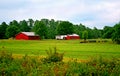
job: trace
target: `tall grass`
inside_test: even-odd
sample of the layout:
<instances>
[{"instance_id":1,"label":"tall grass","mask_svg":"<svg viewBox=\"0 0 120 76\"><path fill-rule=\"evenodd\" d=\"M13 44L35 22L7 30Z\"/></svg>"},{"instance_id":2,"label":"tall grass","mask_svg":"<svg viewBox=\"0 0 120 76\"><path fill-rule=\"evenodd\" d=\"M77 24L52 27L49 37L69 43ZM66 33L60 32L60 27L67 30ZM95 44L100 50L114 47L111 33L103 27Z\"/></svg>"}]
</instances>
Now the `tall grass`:
<instances>
[{"instance_id":1,"label":"tall grass","mask_svg":"<svg viewBox=\"0 0 120 76\"><path fill-rule=\"evenodd\" d=\"M54 62L59 62L63 60L64 53L58 53L57 48L55 46L53 50L52 49L46 50L47 56L47 57L43 59L43 62L49 62L47 63Z\"/></svg>"},{"instance_id":2,"label":"tall grass","mask_svg":"<svg viewBox=\"0 0 120 76\"><path fill-rule=\"evenodd\" d=\"M76 61L62 62L63 61L57 62L45 63L41 61L42 60L37 57L31 57L26 55L22 57L24 58L14 59L12 56L12 54L4 51L3 51L1 52L0 53L0 76L119 76L120 74L120 59L118 58L108 59L100 57L91 59L90 61L82 63L80 63Z\"/></svg>"}]
</instances>

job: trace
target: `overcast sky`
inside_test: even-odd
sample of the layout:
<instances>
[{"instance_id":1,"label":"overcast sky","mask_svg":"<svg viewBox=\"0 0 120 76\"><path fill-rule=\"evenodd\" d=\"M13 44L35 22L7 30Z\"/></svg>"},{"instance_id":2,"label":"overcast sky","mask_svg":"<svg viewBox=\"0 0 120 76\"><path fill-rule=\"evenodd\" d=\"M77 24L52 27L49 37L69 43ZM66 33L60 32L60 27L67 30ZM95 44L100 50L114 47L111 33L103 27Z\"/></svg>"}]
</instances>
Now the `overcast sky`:
<instances>
[{"instance_id":1,"label":"overcast sky","mask_svg":"<svg viewBox=\"0 0 120 76\"><path fill-rule=\"evenodd\" d=\"M30 18L34 19L34 20L38 19L39 20L43 18L59 20L66 20L72 22L74 24L79 24L81 23L88 27L93 28L93 27L102 28L107 25L108 26L112 26L120 21L120 0L0 0L0 23L4 21L8 23L13 20L18 20L16 21L25 20L23 19L28 20Z\"/></svg>"}]
</instances>

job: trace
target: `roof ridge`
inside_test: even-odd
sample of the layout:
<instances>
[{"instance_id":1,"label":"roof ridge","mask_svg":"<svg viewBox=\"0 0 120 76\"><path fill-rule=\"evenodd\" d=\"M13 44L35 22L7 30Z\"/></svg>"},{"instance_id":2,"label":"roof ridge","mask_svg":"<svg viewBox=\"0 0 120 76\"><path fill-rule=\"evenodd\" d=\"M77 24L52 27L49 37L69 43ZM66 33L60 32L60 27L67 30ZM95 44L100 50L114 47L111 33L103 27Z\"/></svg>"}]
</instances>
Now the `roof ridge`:
<instances>
[{"instance_id":1,"label":"roof ridge","mask_svg":"<svg viewBox=\"0 0 120 76\"><path fill-rule=\"evenodd\" d=\"M20 32L28 36L39 36L35 34L35 32Z\"/></svg>"}]
</instances>

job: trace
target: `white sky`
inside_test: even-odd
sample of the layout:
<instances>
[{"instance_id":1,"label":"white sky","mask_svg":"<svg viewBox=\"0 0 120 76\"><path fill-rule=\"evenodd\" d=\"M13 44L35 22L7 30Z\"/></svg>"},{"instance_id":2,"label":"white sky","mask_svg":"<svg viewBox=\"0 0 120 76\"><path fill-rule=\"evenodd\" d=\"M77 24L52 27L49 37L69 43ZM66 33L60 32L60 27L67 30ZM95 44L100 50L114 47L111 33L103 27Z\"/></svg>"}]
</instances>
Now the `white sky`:
<instances>
[{"instance_id":1,"label":"white sky","mask_svg":"<svg viewBox=\"0 0 120 76\"><path fill-rule=\"evenodd\" d=\"M120 21L120 0L0 0L0 23L4 21L8 23L13 20L18 20L16 21L25 20L23 19L28 20L30 18L34 19L34 20L38 19L39 20L43 18L59 20L67 20L73 23L74 24L79 24L81 23L88 27L93 28L93 27L102 28L107 25L108 26L113 26Z\"/></svg>"}]
</instances>

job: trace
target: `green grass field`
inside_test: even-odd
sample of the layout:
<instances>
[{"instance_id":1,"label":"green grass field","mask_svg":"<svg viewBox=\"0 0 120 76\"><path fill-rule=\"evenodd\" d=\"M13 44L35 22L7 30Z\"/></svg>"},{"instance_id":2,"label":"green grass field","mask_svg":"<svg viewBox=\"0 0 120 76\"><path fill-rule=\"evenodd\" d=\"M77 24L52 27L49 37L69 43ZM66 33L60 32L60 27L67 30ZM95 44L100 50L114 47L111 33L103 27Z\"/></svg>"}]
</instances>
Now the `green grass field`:
<instances>
[{"instance_id":1,"label":"green grass field","mask_svg":"<svg viewBox=\"0 0 120 76\"><path fill-rule=\"evenodd\" d=\"M45 50L49 50L51 48L52 50L55 46L56 48L57 46L58 52L63 52L65 53L65 57L72 58L86 59L91 57L102 56L107 58L116 57L120 57L120 45L114 44L112 42L100 43L80 43L80 40L41 40L37 41L31 40L28 41L24 40L0 40L0 50L5 50L11 52L12 54L16 54L25 55L25 54L32 55L45 55L46 57L46 53Z\"/></svg>"}]
</instances>

